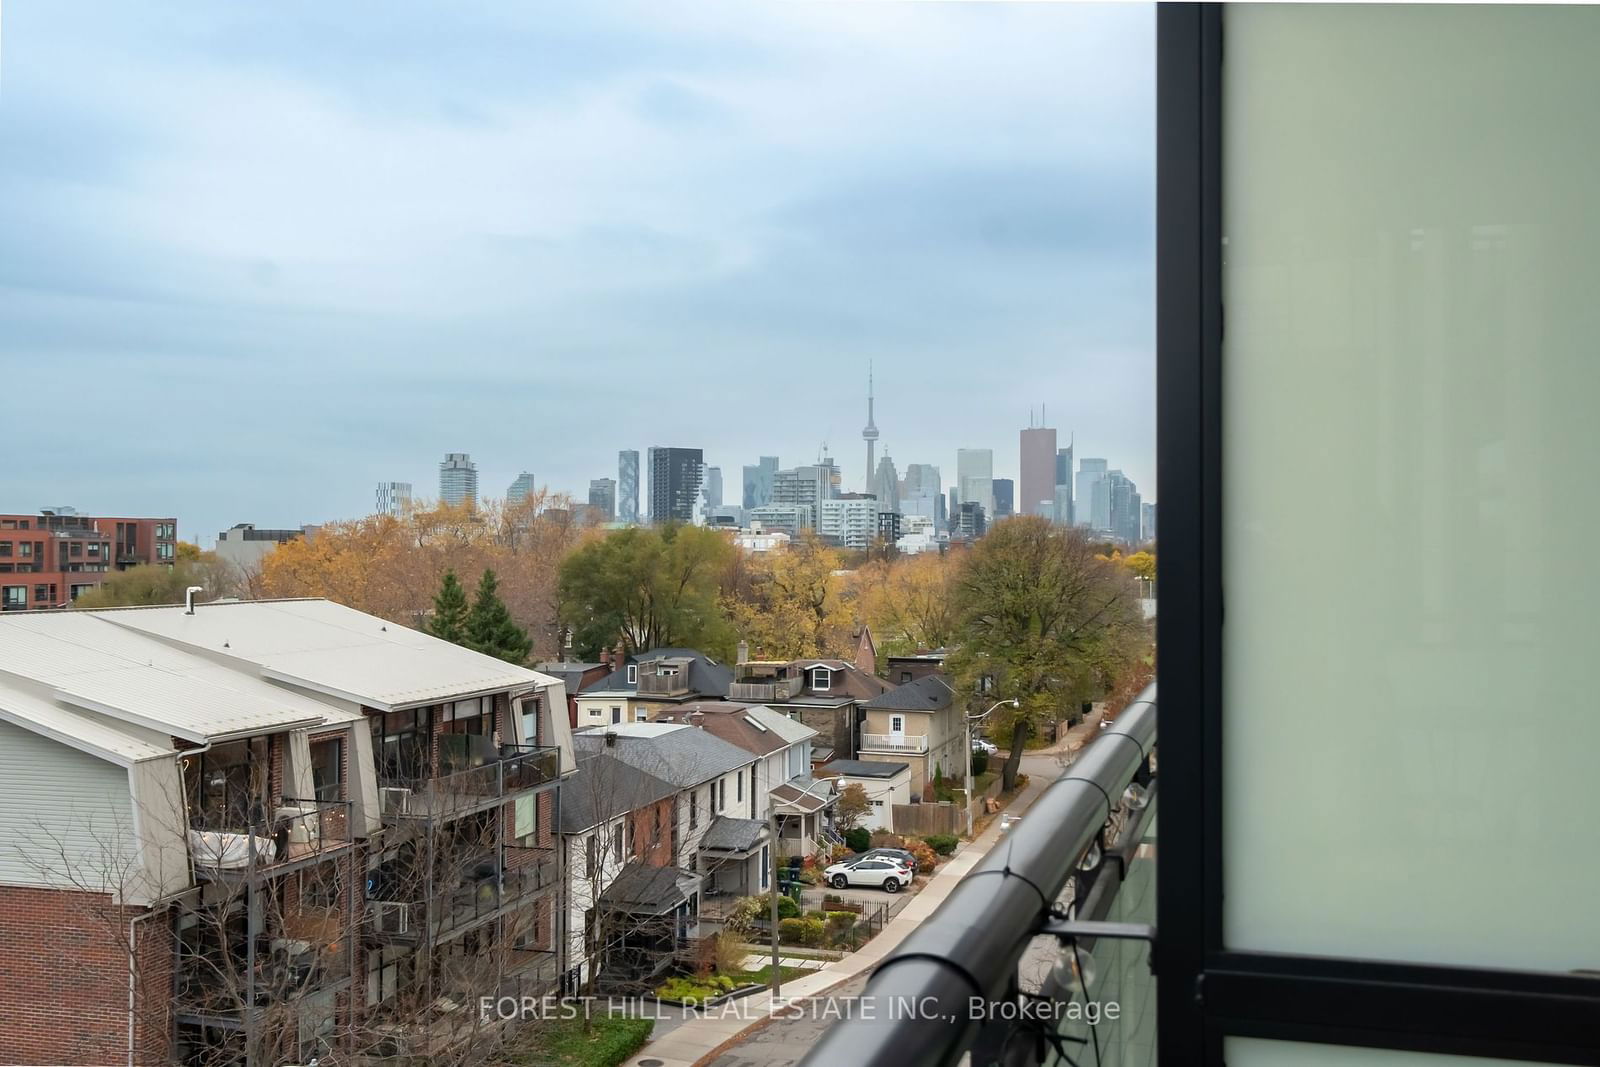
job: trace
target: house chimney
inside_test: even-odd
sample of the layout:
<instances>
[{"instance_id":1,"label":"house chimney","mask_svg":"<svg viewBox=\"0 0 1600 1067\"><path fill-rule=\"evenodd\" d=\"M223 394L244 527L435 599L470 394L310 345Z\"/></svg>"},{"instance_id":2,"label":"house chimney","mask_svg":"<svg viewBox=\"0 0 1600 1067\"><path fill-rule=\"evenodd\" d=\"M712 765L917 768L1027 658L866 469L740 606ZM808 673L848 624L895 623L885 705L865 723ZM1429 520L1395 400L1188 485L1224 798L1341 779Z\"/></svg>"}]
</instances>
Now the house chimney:
<instances>
[{"instance_id":1,"label":"house chimney","mask_svg":"<svg viewBox=\"0 0 1600 1067\"><path fill-rule=\"evenodd\" d=\"M741 639L737 646L737 665L742 666L749 662L749 643L745 640Z\"/></svg>"},{"instance_id":2,"label":"house chimney","mask_svg":"<svg viewBox=\"0 0 1600 1067\"><path fill-rule=\"evenodd\" d=\"M600 665L609 671L612 661L611 650L607 648L601 648L599 655L599 659Z\"/></svg>"},{"instance_id":3,"label":"house chimney","mask_svg":"<svg viewBox=\"0 0 1600 1067\"><path fill-rule=\"evenodd\" d=\"M612 669L615 671L622 671L625 665L625 646L620 639L615 646L613 653L613 660Z\"/></svg>"}]
</instances>

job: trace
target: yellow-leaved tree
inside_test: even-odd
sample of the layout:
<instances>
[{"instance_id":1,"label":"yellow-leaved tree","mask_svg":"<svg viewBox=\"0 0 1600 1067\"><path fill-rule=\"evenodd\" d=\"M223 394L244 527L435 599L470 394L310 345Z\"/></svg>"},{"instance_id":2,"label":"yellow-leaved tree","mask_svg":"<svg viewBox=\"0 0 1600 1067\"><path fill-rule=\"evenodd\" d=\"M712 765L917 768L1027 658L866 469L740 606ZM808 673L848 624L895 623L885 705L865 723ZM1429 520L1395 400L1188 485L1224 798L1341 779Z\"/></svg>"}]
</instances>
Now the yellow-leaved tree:
<instances>
[{"instance_id":1,"label":"yellow-leaved tree","mask_svg":"<svg viewBox=\"0 0 1600 1067\"><path fill-rule=\"evenodd\" d=\"M855 618L848 582L840 572L841 555L809 530L781 550L742 555L724 583L723 604L740 637L749 643L751 654L758 659L782 660L812 657L853 659Z\"/></svg>"}]
</instances>

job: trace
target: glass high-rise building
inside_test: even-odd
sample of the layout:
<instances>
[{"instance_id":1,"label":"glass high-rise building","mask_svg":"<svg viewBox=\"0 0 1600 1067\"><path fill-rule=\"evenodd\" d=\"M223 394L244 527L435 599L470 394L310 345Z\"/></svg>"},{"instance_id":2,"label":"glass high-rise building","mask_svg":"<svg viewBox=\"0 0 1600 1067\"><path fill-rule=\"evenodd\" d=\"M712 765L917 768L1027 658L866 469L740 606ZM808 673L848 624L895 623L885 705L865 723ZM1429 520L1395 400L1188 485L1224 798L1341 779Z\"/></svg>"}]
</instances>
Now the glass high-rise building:
<instances>
[{"instance_id":1,"label":"glass high-rise building","mask_svg":"<svg viewBox=\"0 0 1600 1067\"><path fill-rule=\"evenodd\" d=\"M692 523L699 498L703 468L703 451L697 448L653 447L648 450L649 468L649 520L654 523L673 521Z\"/></svg>"},{"instance_id":2,"label":"glass high-rise building","mask_svg":"<svg viewBox=\"0 0 1600 1067\"><path fill-rule=\"evenodd\" d=\"M609 477L590 480L588 495L588 504L598 515L601 521L610 522L615 520L616 512L617 482Z\"/></svg>"},{"instance_id":3,"label":"glass high-rise building","mask_svg":"<svg viewBox=\"0 0 1600 1067\"><path fill-rule=\"evenodd\" d=\"M993 462L993 449L957 449L957 471L956 488L960 502L973 501L980 504L986 517L994 515Z\"/></svg>"},{"instance_id":4,"label":"glass high-rise building","mask_svg":"<svg viewBox=\"0 0 1600 1067\"><path fill-rule=\"evenodd\" d=\"M1108 464L1106 459L1085 457L1079 461L1074 506L1074 521L1076 525L1089 527L1096 530L1109 530L1109 496L1103 496L1103 510L1096 512L1095 507L1095 489L1106 477Z\"/></svg>"},{"instance_id":5,"label":"glass high-rise building","mask_svg":"<svg viewBox=\"0 0 1600 1067\"><path fill-rule=\"evenodd\" d=\"M1073 446L1070 442L1067 447L1059 449L1056 455L1054 505L1053 517L1056 522L1071 525L1074 521L1073 478L1074 473L1073 460Z\"/></svg>"},{"instance_id":6,"label":"glass high-rise building","mask_svg":"<svg viewBox=\"0 0 1600 1067\"><path fill-rule=\"evenodd\" d=\"M506 496L506 504L515 504L522 503L535 491L534 476L531 472L523 471L511 484L508 488Z\"/></svg>"},{"instance_id":7,"label":"glass high-rise building","mask_svg":"<svg viewBox=\"0 0 1600 1067\"><path fill-rule=\"evenodd\" d=\"M1010 479L993 479L992 484L992 493L995 501L994 518L998 519L1015 515L1014 498L1014 482Z\"/></svg>"},{"instance_id":8,"label":"glass high-rise building","mask_svg":"<svg viewBox=\"0 0 1600 1067\"><path fill-rule=\"evenodd\" d=\"M478 496L478 472L468 453L447 453L439 466L439 496L441 503L457 506L462 505L475 506Z\"/></svg>"},{"instance_id":9,"label":"glass high-rise building","mask_svg":"<svg viewBox=\"0 0 1600 1067\"><path fill-rule=\"evenodd\" d=\"M618 471L616 505L616 520L625 523L637 523L640 518L639 512L640 494L640 453L636 450L621 450L618 454Z\"/></svg>"},{"instance_id":10,"label":"glass high-rise building","mask_svg":"<svg viewBox=\"0 0 1600 1067\"><path fill-rule=\"evenodd\" d=\"M772 502L775 477L778 469L779 458L775 456L761 456L757 465L747 465L743 466L742 506L747 509L753 508Z\"/></svg>"},{"instance_id":11,"label":"glass high-rise building","mask_svg":"<svg viewBox=\"0 0 1600 1067\"><path fill-rule=\"evenodd\" d=\"M375 514L401 517L410 510L412 499L412 483L387 481L378 483L376 493L376 505Z\"/></svg>"}]
</instances>

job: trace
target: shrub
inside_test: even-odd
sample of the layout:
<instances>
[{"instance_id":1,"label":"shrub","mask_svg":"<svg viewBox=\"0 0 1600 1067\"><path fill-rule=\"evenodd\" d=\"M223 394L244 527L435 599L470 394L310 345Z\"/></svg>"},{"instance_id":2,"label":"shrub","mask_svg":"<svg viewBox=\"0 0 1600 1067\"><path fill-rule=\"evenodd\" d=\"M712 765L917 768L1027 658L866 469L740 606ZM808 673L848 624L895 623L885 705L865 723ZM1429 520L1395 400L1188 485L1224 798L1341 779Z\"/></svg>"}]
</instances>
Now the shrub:
<instances>
[{"instance_id":1,"label":"shrub","mask_svg":"<svg viewBox=\"0 0 1600 1067\"><path fill-rule=\"evenodd\" d=\"M925 874L931 873L939 861L939 857L926 841L912 838L908 838L902 847L911 852L915 858L918 872Z\"/></svg>"},{"instance_id":2,"label":"shrub","mask_svg":"<svg viewBox=\"0 0 1600 1067\"><path fill-rule=\"evenodd\" d=\"M780 941L807 946L814 946L822 943L824 934L824 925L822 920L813 918L788 918L780 920L779 927Z\"/></svg>"},{"instance_id":3,"label":"shrub","mask_svg":"<svg viewBox=\"0 0 1600 1067\"><path fill-rule=\"evenodd\" d=\"M800 915L800 908L794 899L788 896L779 896L778 901L778 912L780 921L796 918Z\"/></svg>"},{"instance_id":4,"label":"shrub","mask_svg":"<svg viewBox=\"0 0 1600 1067\"><path fill-rule=\"evenodd\" d=\"M980 750L973 752L971 759L971 772L974 777L978 777L987 772L989 761L989 757L987 752Z\"/></svg>"},{"instance_id":5,"label":"shrub","mask_svg":"<svg viewBox=\"0 0 1600 1067\"><path fill-rule=\"evenodd\" d=\"M837 928L848 926L856 921L857 914L849 911L829 911L825 913L827 923L830 927Z\"/></svg>"},{"instance_id":6,"label":"shrub","mask_svg":"<svg viewBox=\"0 0 1600 1067\"><path fill-rule=\"evenodd\" d=\"M823 895L823 899L824 905L833 904L841 902L842 898L839 894L828 893Z\"/></svg>"},{"instance_id":7,"label":"shrub","mask_svg":"<svg viewBox=\"0 0 1600 1067\"><path fill-rule=\"evenodd\" d=\"M856 827L847 832L845 836L847 845L851 851L858 853L866 851L871 847L871 834L869 830L863 827Z\"/></svg>"},{"instance_id":8,"label":"shrub","mask_svg":"<svg viewBox=\"0 0 1600 1067\"><path fill-rule=\"evenodd\" d=\"M960 841L955 835L935 834L926 836L924 840L931 849L940 856L949 856L954 852Z\"/></svg>"},{"instance_id":9,"label":"shrub","mask_svg":"<svg viewBox=\"0 0 1600 1067\"><path fill-rule=\"evenodd\" d=\"M852 850L846 845L833 845L830 850L828 862L831 864L841 862L850 858L852 854Z\"/></svg>"}]
</instances>

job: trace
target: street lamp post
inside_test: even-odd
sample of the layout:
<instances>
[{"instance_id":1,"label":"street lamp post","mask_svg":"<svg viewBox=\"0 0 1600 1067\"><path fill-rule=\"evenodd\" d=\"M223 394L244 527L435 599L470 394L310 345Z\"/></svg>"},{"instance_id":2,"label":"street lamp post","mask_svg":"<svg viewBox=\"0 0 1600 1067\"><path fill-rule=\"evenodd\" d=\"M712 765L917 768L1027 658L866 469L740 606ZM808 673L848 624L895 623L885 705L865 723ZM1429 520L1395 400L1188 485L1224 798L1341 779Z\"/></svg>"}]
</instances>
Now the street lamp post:
<instances>
[{"instance_id":1,"label":"street lamp post","mask_svg":"<svg viewBox=\"0 0 1600 1067\"><path fill-rule=\"evenodd\" d=\"M1017 698L998 701L986 711L979 715L964 715L964 721L966 752L964 756L965 762L965 834L969 839L973 833L972 798L973 789L972 762L972 724L984 720L998 708L1008 705L1014 708L1021 706Z\"/></svg>"}]
</instances>

